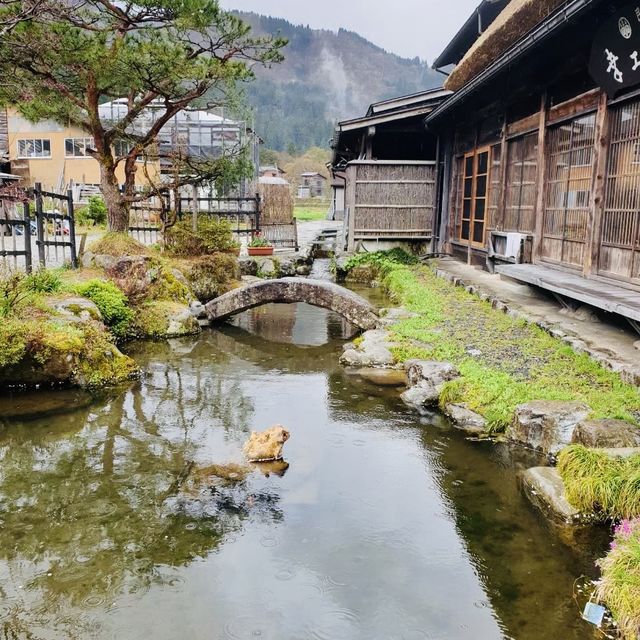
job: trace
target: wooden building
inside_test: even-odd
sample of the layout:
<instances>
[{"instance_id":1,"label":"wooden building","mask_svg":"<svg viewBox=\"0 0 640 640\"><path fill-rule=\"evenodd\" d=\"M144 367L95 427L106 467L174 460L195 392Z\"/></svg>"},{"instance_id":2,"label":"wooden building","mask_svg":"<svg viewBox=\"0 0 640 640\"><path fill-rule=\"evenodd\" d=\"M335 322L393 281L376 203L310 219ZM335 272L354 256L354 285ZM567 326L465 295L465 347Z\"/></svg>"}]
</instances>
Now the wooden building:
<instances>
[{"instance_id":1,"label":"wooden building","mask_svg":"<svg viewBox=\"0 0 640 640\"><path fill-rule=\"evenodd\" d=\"M332 176L333 200L343 205L347 247L352 250L361 244L379 247L386 243L409 242L427 246L432 242L438 187L438 174L436 167L438 152L437 135L426 130L424 120L450 93L436 89L372 104L364 117L340 122L333 139Z\"/></svg>"},{"instance_id":2,"label":"wooden building","mask_svg":"<svg viewBox=\"0 0 640 640\"><path fill-rule=\"evenodd\" d=\"M322 198L325 194L325 189L327 180L325 176L317 172L303 172L300 177L300 181L297 194L297 197L302 199L309 198Z\"/></svg>"},{"instance_id":3,"label":"wooden building","mask_svg":"<svg viewBox=\"0 0 640 640\"><path fill-rule=\"evenodd\" d=\"M424 119L428 128L439 136L443 161L443 184L438 249L472 263L484 264L517 279L546 288L568 303L576 300L623 314L637 327L640 320L640 22L640 4L607 0L511 0L473 40L454 41L435 64L456 66L444 86L455 92Z\"/></svg>"}]
</instances>

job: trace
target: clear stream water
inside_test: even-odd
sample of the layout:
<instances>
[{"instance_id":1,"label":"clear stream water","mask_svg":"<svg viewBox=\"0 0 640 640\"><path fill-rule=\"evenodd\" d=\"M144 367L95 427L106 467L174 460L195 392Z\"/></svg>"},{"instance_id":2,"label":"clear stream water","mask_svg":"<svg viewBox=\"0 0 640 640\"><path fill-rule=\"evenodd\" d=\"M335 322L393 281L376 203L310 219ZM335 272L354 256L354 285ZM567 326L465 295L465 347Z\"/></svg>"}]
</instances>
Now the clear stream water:
<instances>
[{"instance_id":1,"label":"clear stream water","mask_svg":"<svg viewBox=\"0 0 640 640\"><path fill-rule=\"evenodd\" d=\"M207 331L200 338L136 345L131 349L146 373L131 387L90 395L72 391L3 395L0 404L0 639L256 639L374 640L461 639L575 640L593 637L572 597L575 577L594 572L593 561L603 551L598 536L584 540L579 553L564 543L529 506L517 488L516 471L536 461L505 446L469 442L438 415L422 419L404 408L396 391L378 388L343 370L337 361L348 327L335 315L303 305L265 307L248 313L222 331ZM289 466L284 475L255 473L236 486L199 481L198 470L209 465L242 461L241 448L250 431L276 423L285 424L292 434L284 449Z\"/></svg>"}]
</instances>

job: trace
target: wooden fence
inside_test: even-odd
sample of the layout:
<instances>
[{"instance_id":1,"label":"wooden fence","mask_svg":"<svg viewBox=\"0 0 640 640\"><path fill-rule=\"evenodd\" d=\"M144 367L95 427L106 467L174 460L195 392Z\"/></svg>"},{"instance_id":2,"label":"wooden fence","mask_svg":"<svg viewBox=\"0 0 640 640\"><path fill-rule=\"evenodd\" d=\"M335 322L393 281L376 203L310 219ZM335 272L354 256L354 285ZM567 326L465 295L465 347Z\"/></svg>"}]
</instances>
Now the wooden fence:
<instances>
[{"instance_id":1,"label":"wooden fence","mask_svg":"<svg viewBox=\"0 0 640 640\"><path fill-rule=\"evenodd\" d=\"M354 249L358 240L418 240L423 241L431 239L436 201L436 162L406 161L352 161L347 167L347 179L346 200L349 250Z\"/></svg>"},{"instance_id":2,"label":"wooden fence","mask_svg":"<svg viewBox=\"0 0 640 640\"><path fill-rule=\"evenodd\" d=\"M15 196L0 195L0 263L10 269L23 269L31 273L33 266L33 257L36 252L39 267L69 265L76 269L78 265L76 246L74 210L71 192L64 194L44 191L38 182L34 188L24 191L20 197Z\"/></svg>"}]
</instances>

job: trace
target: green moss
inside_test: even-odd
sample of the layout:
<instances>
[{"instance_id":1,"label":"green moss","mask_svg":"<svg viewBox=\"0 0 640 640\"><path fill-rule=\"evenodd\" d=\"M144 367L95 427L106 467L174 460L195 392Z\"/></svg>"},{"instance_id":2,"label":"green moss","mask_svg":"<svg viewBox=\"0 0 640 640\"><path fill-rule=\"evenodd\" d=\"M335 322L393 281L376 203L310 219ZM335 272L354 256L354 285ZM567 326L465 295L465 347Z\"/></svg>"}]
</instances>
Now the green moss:
<instances>
[{"instance_id":1,"label":"green moss","mask_svg":"<svg viewBox=\"0 0 640 640\"><path fill-rule=\"evenodd\" d=\"M640 454L626 458L612 457L596 449L589 449L579 445L573 445L561 451L558 458L558 469L564 481L567 498L571 504L582 511L594 511L601 514L603 518L627 518L640 516Z\"/></svg>"},{"instance_id":2,"label":"green moss","mask_svg":"<svg viewBox=\"0 0 640 640\"><path fill-rule=\"evenodd\" d=\"M222 253L217 253L210 256L204 256L189 260L183 260L178 263L179 268L185 275L193 293L197 299L204 303L208 302L214 298L227 292L234 288L241 277L238 261L233 255Z\"/></svg>"},{"instance_id":3,"label":"green moss","mask_svg":"<svg viewBox=\"0 0 640 640\"><path fill-rule=\"evenodd\" d=\"M131 329L135 336L141 338L161 338L166 336L169 325L169 321L163 308L151 303L141 305L137 308L134 320Z\"/></svg>"},{"instance_id":4,"label":"green moss","mask_svg":"<svg viewBox=\"0 0 640 640\"><path fill-rule=\"evenodd\" d=\"M159 258L155 258L151 261L149 272L151 284L145 296L146 301L172 301L187 304L194 297L189 288L174 274L169 263Z\"/></svg>"},{"instance_id":5,"label":"green moss","mask_svg":"<svg viewBox=\"0 0 640 640\"><path fill-rule=\"evenodd\" d=\"M148 255L149 251L147 247L134 239L126 233L109 232L104 234L101 238L89 246L88 250L94 254L99 255L108 255L116 257L142 255Z\"/></svg>"},{"instance_id":6,"label":"green moss","mask_svg":"<svg viewBox=\"0 0 640 640\"><path fill-rule=\"evenodd\" d=\"M617 418L637 423L640 416L640 390L623 382L617 373L607 370L584 354L578 354L562 342L536 327L492 309L489 304L438 277L429 267L402 264L387 256L372 258L385 287L396 301L418 315L392 326L393 340L399 345L391 349L397 361L415 358L453 362L459 369L463 377L445 385L442 402L465 402L474 411L484 416L492 431L504 430L511 423L516 407L520 404L535 400L581 400L591 407L594 418ZM358 264L366 263L365 258L358 257Z\"/></svg>"},{"instance_id":7,"label":"green moss","mask_svg":"<svg viewBox=\"0 0 640 640\"><path fill-rule=\"evenodd\" d=\"M622 522L617 528L611 550L606 557L598 562L602 573L597 589L597 597L606 603L618 625L621 637L627 640L636 640L640 635L640 520Z\"/></svg>"},{"instance_id":8,"label":"green moss","mask_svg":"<svg viewBox=\"0 0 640 640\"><path fill-rule=\"evenodd\" d=\"M74 286L76 293L93 301L101 312L103 320L117 338L125 338L128 334L129 326L134 315L132 311L127 305L127 298L113 282L94 279Z\"/></svg>"},{"instance_id":9,"label":"green moss","mask_svg":"<svg viewBox=\"0 0 640 640\"><path fill-rule=\"evenodd\" d=\"M134 361L120 353L113 343L110 334L96 321L69 323L55 317L15 319L0 326L0 381L7 385L25 385L63 383L84 387L95 387L118 383L136 376L138 371Z\"/></svg>"},{"instance_id":10,"label":"green moss","mask_svg":"<svg viewBox=\"0 0 640 640\"><path fill-rule=\"evenodd\" d=\"M81 386L88 388L119 384L137 377L139 371L135 362L130 358L119 351L97 323L84 323L83 328L83 334L84 342L83 349L79 356L77 370L75 374L75 379Z\"/></svg>"}]
</instances>

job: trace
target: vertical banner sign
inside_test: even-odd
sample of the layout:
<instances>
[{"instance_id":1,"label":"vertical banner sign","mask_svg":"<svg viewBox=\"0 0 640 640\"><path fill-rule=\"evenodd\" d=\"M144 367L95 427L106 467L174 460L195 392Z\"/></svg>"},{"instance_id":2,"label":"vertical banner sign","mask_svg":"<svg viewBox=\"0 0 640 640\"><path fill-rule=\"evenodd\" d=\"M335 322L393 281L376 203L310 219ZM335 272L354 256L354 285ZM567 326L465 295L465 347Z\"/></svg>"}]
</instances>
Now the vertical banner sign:
<instances>
[{"instance_id":1,"label":"vertical banner sign","mask_svg":"<svg viewBox=\"0 0 640 640\"><path fill-rule=\"evenodd\" d=\"M590 74L599 86L603 88L610 97L614 97L623 90L640 84L640 1L636 1L616 10L612 17L606 20L597 33L593 44L589 67Z\"/></svg>"}]
</instances>

